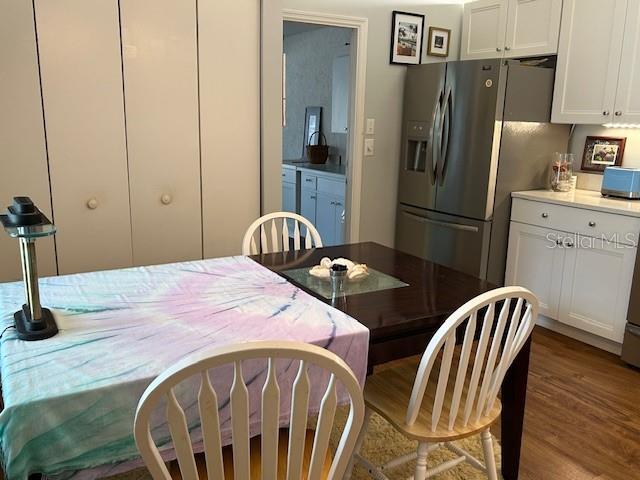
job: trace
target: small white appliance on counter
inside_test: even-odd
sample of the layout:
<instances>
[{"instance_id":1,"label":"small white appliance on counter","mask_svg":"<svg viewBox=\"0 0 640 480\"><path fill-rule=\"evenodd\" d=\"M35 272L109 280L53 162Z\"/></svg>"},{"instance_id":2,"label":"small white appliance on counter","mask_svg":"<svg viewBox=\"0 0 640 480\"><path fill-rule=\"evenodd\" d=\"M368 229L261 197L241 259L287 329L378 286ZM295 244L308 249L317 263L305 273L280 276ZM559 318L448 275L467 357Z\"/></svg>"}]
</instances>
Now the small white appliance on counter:
<instances>
[{"instance_id":1,"label":"small white appliance on counter","mask_svg":"<svg viewBox=\"0 0 640 480\"><path fill-rule=\"evenodd\" d=\"M629 199L640 199L640 168L607 167L604 172L603 180L601 190L602 195L618 197Z\"/></svg>"}]
</instances>

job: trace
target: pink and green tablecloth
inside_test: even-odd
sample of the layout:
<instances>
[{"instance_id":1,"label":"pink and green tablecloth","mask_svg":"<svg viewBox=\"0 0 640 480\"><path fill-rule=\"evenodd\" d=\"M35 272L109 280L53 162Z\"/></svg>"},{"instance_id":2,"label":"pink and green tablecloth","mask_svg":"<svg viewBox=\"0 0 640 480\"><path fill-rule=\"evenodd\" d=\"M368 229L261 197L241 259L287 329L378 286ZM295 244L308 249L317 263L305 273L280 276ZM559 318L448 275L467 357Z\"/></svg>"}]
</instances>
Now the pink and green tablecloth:
<instances>
[{"instance_id":1,"label":"pink and green tablecloth","mask_svg":"<svg viewBox=\"0 0 640 480\"><path fill-rule=\"evenodd\" d=\"M42 305L52 310L60 329L58 336L42 341L26 342L18 340L13 329L6 330L0 342L0 371L4 409L0 416L0 445L3 464L8 480L25 479L29 473L36 472L62 478L91 478L121 471L133 466L138 456L132 433L135 408L144 389L160 372L189 354L236 342L267 339L304 341L325 347L345 360L363 384L366 372L369 331L360 323L302 291L276 274L245 257L230 257L219 259L45 278L40 281ZM13 314L25 302L22 283L0 284L0 330L12 324ZM199 429L194 389L182 389L180 399L187 414L194 441L198 441ZM263 363L256 362L245 367L245 376L251 393L258 396L264 379ZM295 365L280 363L279 368L280 383L289 385L295 373ZM230 381L229 372L222 370L212 376L221 392L228 392ZM166 425L160 423L154 427L154 437L169 448ZM317 400L327 378L312 378L312 398ZM288 409L287 389L282 387L281 423L286 424ZM220 413L223 428L228 425L229 406L221 398ZM259 432L259 408L252 402L252 431Z\"/></svg>"}]
</instances>

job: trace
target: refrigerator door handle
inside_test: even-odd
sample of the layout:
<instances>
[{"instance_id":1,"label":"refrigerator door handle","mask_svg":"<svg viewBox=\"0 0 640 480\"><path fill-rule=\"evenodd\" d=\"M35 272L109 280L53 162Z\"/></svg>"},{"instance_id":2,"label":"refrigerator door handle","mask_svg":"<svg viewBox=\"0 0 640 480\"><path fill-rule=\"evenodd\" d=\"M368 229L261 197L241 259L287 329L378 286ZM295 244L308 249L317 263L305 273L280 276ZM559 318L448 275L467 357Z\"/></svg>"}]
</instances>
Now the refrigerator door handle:
<instances>
[{"instance_id":1,"label":"refrigerator door handle","mask_svg":"<svg viewBox=\"0 0 640 480\"><path fill-rule=\"evenodd\" d=\"M474 226L455 223L434 220L417 215L406 211L402 211L402 214L420 222L452 229L456 230L467 231L477 233L479 230L479 228Z\"/></svg>"},{"instance_id":2,"label":"refrigerator door handle","mask_svg":"<svg viewBox=\"0 0 640 480\"><path fill-rule=\"evenodd\" d=\"M439 179L441 187L444 183L445 172L451 129L451 123L450 119L453 99L452 91L451 87L448 87L445 97L440 128L440 140L438 166L437 176ZM446 133L445 130L445 124L446 126Z\"/></svg>"},{"instance_id":3,"label":"refrigerator door handle","mask_svg":"<svg viewBox=\"0 0 640 480\"><path fill-rule=\"evenodd\" d=\"M437 144L436 137L437 126L436 122L440 119L442 106L441 105L442 96L442 92L440 92L437 99L435 106L431 126L432 124L431 133L431 157L432 163L429 169L431 184L434 185L436 184L437 176L437 172L438 158L439 148L437 148Z\"/></svg>"}]
</instances>

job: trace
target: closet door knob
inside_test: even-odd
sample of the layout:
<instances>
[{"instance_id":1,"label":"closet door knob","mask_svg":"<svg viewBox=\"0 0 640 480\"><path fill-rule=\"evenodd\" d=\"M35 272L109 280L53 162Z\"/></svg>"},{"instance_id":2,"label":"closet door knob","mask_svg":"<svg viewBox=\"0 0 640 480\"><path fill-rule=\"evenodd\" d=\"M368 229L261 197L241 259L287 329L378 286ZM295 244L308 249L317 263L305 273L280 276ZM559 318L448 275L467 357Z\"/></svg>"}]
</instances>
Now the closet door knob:
<instances>
[{"instance_id":1,"label":"closet door knob","mask_svg":"<svg viewBox=\"0 0 640 480\"><path fill-rule=\"evenodd\" d=\"M603 111L603 116L609 116L610 112L608 110L604 110L606 111Z\"/></svg>"},{"instance_id":2,"label":"closet door knob","mask_svg":"<svg viewBox=\"0 0 640 480\"><path fill-rule=\"evenodd\" d=\"M500 47L496 47L496 51L499 52L502 50Z\"/></svg>"},{"instance_id":3,"label":"closet door knob","mask_svg":"<svg viewBox=\"0 0 640 480\"><path fill-rule=\"evenodd\" d=\"M616 111L615 114L615 116L622 116L622 111Z\"/></svg>"},{"instance_id":4,"label":"closet door knob","mask_svg":"<svg viewBox=\"0 0 640 480\"><path fill-rule=\"evenodd\" d=\"M505 51L510 51L511 49L511 47L507 46L505 46Z\"/></svg>"},{"instance_id":5,"label":"closet door knob","mask_svg":"<svg viewBox=\"0 0 640 480\"><path fill-rule=\"evenodd\" d=\"M590 227L594 227L596 226L596 222L594 221L589 221L588 224Z\"/></svg>"},{"instance_id":6,"label":"closet door knob","mask_svg":"<svg viewBox=\"0 0 640 480\"><path fill-rule=\"evenodd\" d=\"M545 212L546 213L542 213L541 216L541 217L546 219L547 218L549 217L549 214Z\"/></svg>"},{"instance_id":7,"label":"closet door knob","mask_svg":"<svg viewBox=\"0 0 640 480\"><path fill-rule=\"evenodd\" d=\"M162 204L165 205L169 205L172 201L172 196L168 194L163 194L160 199Z\"/></svg>"},{"instance_id":8,"label":"closet door knob","mask_svg":"<svg viewBox=\"0 0 640 480\"><path fill-rule=\"evenodd\" d=\"M95 210L98 206L98 201L96 198L92 198L88 200L86 204L87 208L91 210Z\"/></svg>"}]
</instances>

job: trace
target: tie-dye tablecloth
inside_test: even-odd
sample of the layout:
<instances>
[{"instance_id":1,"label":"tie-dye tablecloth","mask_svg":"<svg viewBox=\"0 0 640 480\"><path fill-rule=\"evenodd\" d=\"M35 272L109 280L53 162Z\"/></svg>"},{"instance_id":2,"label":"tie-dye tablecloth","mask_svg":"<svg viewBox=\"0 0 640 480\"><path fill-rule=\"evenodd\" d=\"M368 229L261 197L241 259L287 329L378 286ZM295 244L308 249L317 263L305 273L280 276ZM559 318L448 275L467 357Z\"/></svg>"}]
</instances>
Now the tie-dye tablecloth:
<instances>
[{"instance_id":1,"label":"tie-dye tablecloth","mask_svg":"<svg viewBox=\"0 0 640 480\"><path fill-rule=\"evenodd\" d=\"M52 310L60 329L58 336L43 341L27 342L18 340L12 328L3 333L0 345L0 369L4 410L0 415L0 443L4 468L9 480L26 478L30 472L39 472L63 478L99 476L121 470L138 457L132 433L134 413L141 394L154 377L178 360L192 353L235 342L262 339L298 340L326 347L344 359L363 383L366 371L369 331L358 322L300 290L276 274L244 256L201 261L45 278L40 281L42 304ZM21 283L0 284L0 326L3 330L13 322L12 314L23 304L24 291ZM183 389L182 398L194 439L198 439L197 409L194 389ZM250 391L257 393L261 386L262 365L257 364L244 368ZM279 368L280 382L290 383L296 366L282 364ZM169 445L166 425L158 424L153 433L160 443ZM220 406L221 425L229 427L228 408L223 399ZM286 424L288 401L286 388L282 388L282 423ZM259 427L259 407L252 411L252 429L256 434ZM216 378L220 388L230 378L222 371ZM311 380L315 388L320 388L326 379L316 378Z\"/></svg>"}]
</instances>

